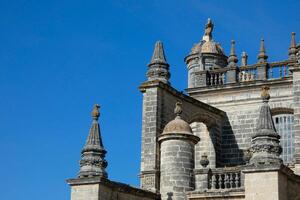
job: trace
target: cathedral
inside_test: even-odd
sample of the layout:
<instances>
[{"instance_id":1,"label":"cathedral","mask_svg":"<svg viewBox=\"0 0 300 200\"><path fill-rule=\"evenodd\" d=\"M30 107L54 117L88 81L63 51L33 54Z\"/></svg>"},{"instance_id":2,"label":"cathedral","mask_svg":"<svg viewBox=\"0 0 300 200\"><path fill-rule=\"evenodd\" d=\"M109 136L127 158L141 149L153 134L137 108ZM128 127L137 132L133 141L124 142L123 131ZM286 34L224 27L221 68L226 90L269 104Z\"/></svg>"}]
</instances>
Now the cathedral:
<instances>
[{"instance_id":1,"label":"cathedral","mask_svg":"<svg viewBox=\"0 0 300 200\"><path fill-rule=\"evenodd\" d=\"M231 49L227 56L222 47L213 37L214 23L208 18L202 39L192 47L189 53L184 59L188 74L188 87L184 93L173 88L170 82L171 70L166 58L162 42L156 42L151 60L148 65L145 82L140 85L139 89L143 96L142 129L140 179L140 189L128 185L110 180L106 171L107 163L105 159L106 151L103 144L99 123L100 105L95 105L92 111L92 124L85 144L81 152L80 169L77 177L66 180L71 188L71 200L228 200L300 200L300 45L296 44L295 33L291 33L291 42L287 50L287 59L279 62L268 62L268 56L263 39L261 39L257 57L257 62L251 65L247 61L248 53L242 52L240 62L235 50L235 41L231 41Z\"/></svg>"}]
</instances>

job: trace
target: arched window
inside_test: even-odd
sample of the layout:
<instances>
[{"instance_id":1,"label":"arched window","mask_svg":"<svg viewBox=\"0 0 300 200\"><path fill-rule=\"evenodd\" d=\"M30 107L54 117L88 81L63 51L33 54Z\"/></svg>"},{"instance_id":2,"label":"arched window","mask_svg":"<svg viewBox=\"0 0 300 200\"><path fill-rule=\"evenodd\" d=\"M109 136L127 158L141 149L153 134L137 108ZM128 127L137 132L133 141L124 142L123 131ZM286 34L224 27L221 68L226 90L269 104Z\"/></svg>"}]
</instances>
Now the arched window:
<instances>
[{"instance_id":1,"label":"arched window","mask_svg":"<svg viewBox=\"0 0 300 200\"><path fill-rule=\"evenodd\" d=\"M280 139L280 143L282 147L282 152L281 157L283 160L284 164L289 164L293 162L294 152L294 140L293 129L294 117L292 113L293 112L286 112L284 115L281 111L281 114L277 112L276 113L276 109L274 113L273 111L273 119L275 127L278 133L281 137Z\"/></svg>"}]
</instances>

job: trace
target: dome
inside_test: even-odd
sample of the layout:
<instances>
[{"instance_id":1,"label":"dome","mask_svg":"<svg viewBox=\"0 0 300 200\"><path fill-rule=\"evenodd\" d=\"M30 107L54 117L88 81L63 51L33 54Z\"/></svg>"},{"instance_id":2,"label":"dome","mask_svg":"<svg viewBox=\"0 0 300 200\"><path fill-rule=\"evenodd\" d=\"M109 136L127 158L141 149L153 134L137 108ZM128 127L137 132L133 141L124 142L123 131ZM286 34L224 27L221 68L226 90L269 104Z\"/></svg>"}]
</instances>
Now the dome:
<instances>
[{"instance_id":1,"label":"dome","mask_svg":"<svg viewBox=\"0 0 300 200\"><path fill-rule=\"evenodd\" d=\"M212 40L207 41L203 40L202 41L194 46L191 50L192 53L211 53L224 55L223 49L220 45L220 44Z\"/></svg>"},{"instance_id":2,"label":"dome","mask_svg":"<svg viewBox=\"0 0 300 200\"><path fill-rule=\"evenodd\" d=\"M192 130L189 124L180 118L180 116L177 116L174 120L170 121L165 127L163 131L163 134L175 133L192 134Z\"/></svg>"}]
</instances>

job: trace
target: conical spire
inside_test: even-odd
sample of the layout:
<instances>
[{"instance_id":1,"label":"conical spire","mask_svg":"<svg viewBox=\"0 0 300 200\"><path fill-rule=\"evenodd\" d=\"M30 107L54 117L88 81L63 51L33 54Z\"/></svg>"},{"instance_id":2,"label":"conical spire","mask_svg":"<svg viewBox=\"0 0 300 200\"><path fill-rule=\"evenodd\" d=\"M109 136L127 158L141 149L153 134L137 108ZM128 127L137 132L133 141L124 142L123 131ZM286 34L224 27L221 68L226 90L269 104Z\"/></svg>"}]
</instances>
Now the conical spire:
<instances>
[{"instance_id":1,"label":"conical spire","mask_svg":"<svg viewBox=\"0 0 300 200\"><path fill-rule=\"evenodd\" d=\"M247 66L248 62L247 64L248 58L248 56L246 52L242 52L241 57L241 66Z\"/></svg>"},{"instance_id":2,"label":"conical spire","mask_svg":"<svg viewBox=\"0 0 300 200\"><path fill-rule=\"evenodd\" d=\"M283 160L279 157L282 149L279 143L280 136L277 134L272 117L270 108L268 103L270 98L269 90L269 86L263 86L262 89L261 96L263 103L260 108L260 111L258 120L256 133L252 136L252 140L251 149L253 153L250 163L257 165L264 164L281 164Z\"/></svg>"},{"instance_id":3,"label":"conical spire","mask_svg":"<svg viewBox=\"0 0 300 200\"><path fill-rule=\"evenodd\" d=\"M164 51L163 44L161 41L157 41L155 45L154 51L150 63L148 64L148 68L149 68L147 73L148 81L160 80L161 81L167 84L169 84L170 73L169 72L169 64L167 63Z\"/></svg>"},{"instance_id":4,"label":"conical spire","mask_svg":"<svg viewBox=\"0 0 300 200\"><path fill-rule=\"evenodd\" d=\"M235 42L233 39L231 42L231 47L230 54L228 58L228 66L232 67L236 67L237 65L238 60L235 50Z\"/></svg>"},{"instance_id":5,"label":"conical spire","mask_svg":"<svg viewBox=\"0 0 300 200\"><path fill-rule=\"evenodd\" d=\"M149 65L158 64L167 64L167 62L165 56L163 45L164 44L160 41L157 41L155 44L155 46L151 61Z\"/></svg>"},{"instance_id":6,"label":"conical spire","mask_svg":"<svg viewBox=\"0 0 300 200\"><path fill-rule=\"evenodd\" d=\"M258 56L258 62L260 63L267 62L267 60L268 56L267 56L264 43L264 39L261 39L260 46L260 48Z\"/></svg>"},{"instance_id":7,"label":"conical spire","mask_svg":"<svg viewBox=\"0 0 300 200\"><path fill-rule=\"evenodd\" d=\"M100 114L99 110L100 106L96 104L93 109L91 114L93 119L89 134L84 147L81 152L80 168L79 177L79 178L88 177L92 177L96 176L98 177L107 178L107 174L105 170L107 166L107 162L105 159L106 150L104 148L101 136L100 127L98 121Z\"/></svg>"},{"instance_id":8,"label":"conical spire","mask_svg":"<svg viewBox=\"0 0 300 200\"><path fill-rule=\"evenodd\" d=\"M291 60L295 60L296 58L297 49L296 48L296 41L295 37L296 33L294 32L292 32L291 35L291 44L289 50L289 59Z\"/></svg>"}]
</instances>

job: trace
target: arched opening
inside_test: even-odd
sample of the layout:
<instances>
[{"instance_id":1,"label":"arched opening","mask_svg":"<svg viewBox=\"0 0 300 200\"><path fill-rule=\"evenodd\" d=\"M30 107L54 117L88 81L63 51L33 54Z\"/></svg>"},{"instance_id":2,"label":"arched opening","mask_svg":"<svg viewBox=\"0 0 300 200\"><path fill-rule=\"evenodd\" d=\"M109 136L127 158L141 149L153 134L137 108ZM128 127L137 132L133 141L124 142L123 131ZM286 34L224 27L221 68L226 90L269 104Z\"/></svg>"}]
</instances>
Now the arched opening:
<instances>
[{"instance_id":1,"label":"arched opening","mask_svg":"<svg viewBox=\"0 0 300 200\"><path fill-rule=\"evenodd\" d=\"M214 134L211 134L210 130L208 128L204 123L200 122L194 122L190 124L194 134L200 138L200 140L195 146L195 169L200 169L205 167L200 164L201 159L203 159L206 155L209 162L207 168L215 168L216 166L216 149L215 151L216 138Z\"/></svg>"}]
</instances>

